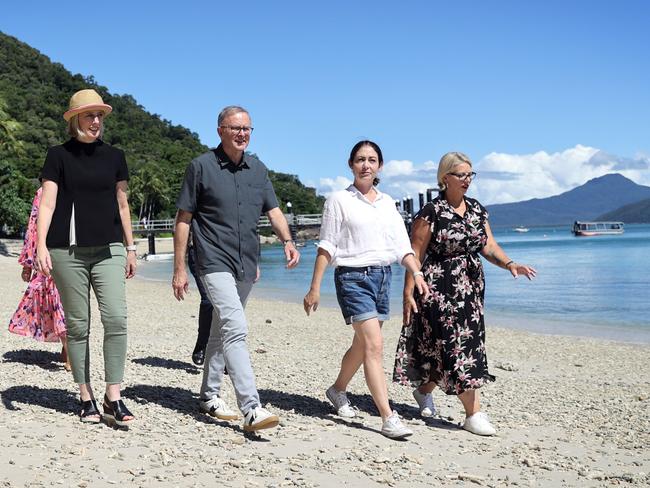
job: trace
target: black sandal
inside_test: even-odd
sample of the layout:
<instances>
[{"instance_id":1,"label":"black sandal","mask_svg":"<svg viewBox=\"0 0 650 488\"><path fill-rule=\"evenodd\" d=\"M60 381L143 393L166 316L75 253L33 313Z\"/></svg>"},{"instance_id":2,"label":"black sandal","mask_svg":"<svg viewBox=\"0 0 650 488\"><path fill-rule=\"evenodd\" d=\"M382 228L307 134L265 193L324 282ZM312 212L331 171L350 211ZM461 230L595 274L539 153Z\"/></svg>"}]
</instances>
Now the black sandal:
<instances>
[{"instance_id":1,"label":"black sandal","mask_svg":"<svg viewBox=\"0 0 650 488\"><path fill-rule=\"evenodd\" d=\"M103 402L104 418L107 424L114 424L118 426L128 426L134 419L134 415L130 412L121 399L114 401L110 401L106 395ZM125 417L133 417L131 418L125 421Z\"/></svg>"},{"instance_id":2,"label":"black sandal","mask_svg":"<svg viewBox=\"0 0 650 488\"><path fill-rule=\"evenodd\" d=\"M81 402L81 410L79 416L81 422L88 423L99 423L101 420L101 416L95 399L91 399L89 400Z\"/></svg>"}]
</instances>

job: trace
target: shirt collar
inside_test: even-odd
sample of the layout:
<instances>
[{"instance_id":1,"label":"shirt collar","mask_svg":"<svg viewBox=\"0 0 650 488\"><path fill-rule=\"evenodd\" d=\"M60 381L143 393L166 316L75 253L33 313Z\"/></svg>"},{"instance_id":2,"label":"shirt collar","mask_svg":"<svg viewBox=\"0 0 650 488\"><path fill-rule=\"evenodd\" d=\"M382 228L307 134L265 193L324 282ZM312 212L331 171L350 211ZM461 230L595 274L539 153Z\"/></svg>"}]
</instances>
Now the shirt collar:
<instances>
[{"instance_id":1,"label":"shirt collar","mask_svg":"<svg viewBox=\"0 0 650 488\"><path fill-rule=\"evenodd\" d=\"M351 192L353 194L358 198L369 203L370 203L368 199L353 185L355 184L351 184L347 189L347 191ZM383 198L384 198L384 194L378 190L378 189L375 185L374 188L377 194L377 198L371 203L374 203L378 201Z\"/></svg>"},{"instance_id":2,"label":"shirt collar","mask_svg":"<svg viewBox=\"0 0 650 488\"><path fill-rule=\"evenodd\" d=\"M249 154L244 153L242 160L240 164L235 164L224 151L222 144L220 144L214 149L214 153L218 163L222 169L230 168L236 170L248 169L250 166L248 163Z\"/></svg>"}]
</instances>

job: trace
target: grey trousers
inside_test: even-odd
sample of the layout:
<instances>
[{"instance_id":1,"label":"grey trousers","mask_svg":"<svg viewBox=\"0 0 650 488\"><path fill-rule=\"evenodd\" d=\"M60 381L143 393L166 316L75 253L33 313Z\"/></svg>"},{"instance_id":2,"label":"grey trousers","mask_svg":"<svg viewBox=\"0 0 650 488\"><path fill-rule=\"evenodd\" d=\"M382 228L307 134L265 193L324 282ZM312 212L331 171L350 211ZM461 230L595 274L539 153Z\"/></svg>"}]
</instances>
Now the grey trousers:
<instances>
[{"instance_id":1,"label":"grey trousers","mask_svg":"<svg viewBox=\"0 0 650 488\"><path fill-rule=\"evenodd\" d=\"M208 399L214 395L219 395L223 378L224 366L226 366L236 394L239 409L245 414L252 408L261 405L256 386L246 339L248 331L248 327L244 311L245 304L253 285L252 282L236 281L232 274L227 272L214 272L200 277L209 298L214 308L211 329L206 349L203 378L200 395L202 399Z\"/></svg>"}]
</instances>

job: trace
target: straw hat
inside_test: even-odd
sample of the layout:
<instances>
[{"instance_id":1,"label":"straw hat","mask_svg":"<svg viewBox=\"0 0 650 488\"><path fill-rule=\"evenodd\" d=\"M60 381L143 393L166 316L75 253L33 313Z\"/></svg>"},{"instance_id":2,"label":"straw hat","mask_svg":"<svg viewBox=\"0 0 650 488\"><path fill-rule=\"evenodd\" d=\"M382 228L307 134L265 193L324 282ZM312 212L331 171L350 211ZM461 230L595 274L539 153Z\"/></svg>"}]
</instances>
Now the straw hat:
<instances>
[{"instance_id":1,"label":"straw hat","mask_svg":"<svg viewBox=\"0 0 650 488\"><path fill-rule=\"evenodd\" d=\"M63 118L67 121L74 116L83 112L91 110L101 110L106 115L112 112L112 107L104 103L100 95L94 89L85 89L77 92L71 97L69 104L69 109L63 114Z\"/></svg>"}]
</instances>

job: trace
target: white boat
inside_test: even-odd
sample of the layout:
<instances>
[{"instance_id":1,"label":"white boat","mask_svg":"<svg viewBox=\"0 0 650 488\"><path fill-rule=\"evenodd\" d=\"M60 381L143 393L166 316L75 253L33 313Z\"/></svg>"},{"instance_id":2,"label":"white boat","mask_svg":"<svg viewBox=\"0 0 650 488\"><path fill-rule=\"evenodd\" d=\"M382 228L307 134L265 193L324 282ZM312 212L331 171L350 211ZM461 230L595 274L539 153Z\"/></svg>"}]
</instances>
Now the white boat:
<instances>
[{"instance_id":1,"label":"white boat","mask_svg":"<svg viewBox=\"0 0 650 488\"><path fill-rule=\"evenodd\" d=\"M601 221L587 222L575 221L571 231L577 236L587 236L610 235L618 235L624 233L624 223L616 221Z\"/></svg>"},{"instance_id":2,"label":"white boat","mask_svg":"<svg viewBox=\"0 0 650 488\"><path fill-rule=\"evenodd\" d=\"M513 231L520 233L524 233L529 232L529 228L527 228L523 226L518 226L514 228L513 227Z\"/></svg>"},{"instance_id":3,"label":"white boat","mask_svg":"<svg viewBox=\"0 0 650 488\"><path fill-rule=\"evenodd\" d=\"M148 254L144 255L143 259L146 261L159 261L172 260L174 257L174 253L161 253L159 254Z\"/></svg>"}]
</instances>

